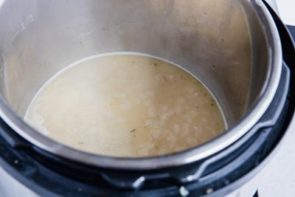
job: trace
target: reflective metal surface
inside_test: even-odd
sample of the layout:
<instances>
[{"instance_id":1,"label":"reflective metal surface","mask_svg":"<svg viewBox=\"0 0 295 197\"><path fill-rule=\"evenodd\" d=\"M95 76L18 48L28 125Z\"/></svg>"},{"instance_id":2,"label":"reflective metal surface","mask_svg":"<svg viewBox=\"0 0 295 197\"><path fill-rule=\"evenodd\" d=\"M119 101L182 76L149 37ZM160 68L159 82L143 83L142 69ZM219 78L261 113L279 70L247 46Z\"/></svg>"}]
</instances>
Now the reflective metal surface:
<instances>
[{"instance_id":1,"label":"reflective metal surface","mask_svg":"<svg viewBox=\"0 0 295 197\"><path fill-rule=\"evenodd\" d=\"M0 78L1 84L0 115L16 132L37 146L45 150L69 159L80 161L88 164L107 167L120 168L147 169L179 165L195 161L215 153L228 146L245 134L258 120L271 102L278 85L281 69L281 48L277 31L271 17L261 1L233 0L184 0L180 1L168 0L127 0L123 2L118 0L75 0L71 1L61 0L46 1L30 0L24 1L10 0L4 2L0 8ZM52 141L27 125L21 118L34 95L45 81L61 69L78 60L92 55L120 51L125 51L145 53L172 61L194 74L211 90L221 105L230 128L222 136L196 148L175 154L161 157L133 159L105 157L82 152Z\"/></svg>"}]
</instances>

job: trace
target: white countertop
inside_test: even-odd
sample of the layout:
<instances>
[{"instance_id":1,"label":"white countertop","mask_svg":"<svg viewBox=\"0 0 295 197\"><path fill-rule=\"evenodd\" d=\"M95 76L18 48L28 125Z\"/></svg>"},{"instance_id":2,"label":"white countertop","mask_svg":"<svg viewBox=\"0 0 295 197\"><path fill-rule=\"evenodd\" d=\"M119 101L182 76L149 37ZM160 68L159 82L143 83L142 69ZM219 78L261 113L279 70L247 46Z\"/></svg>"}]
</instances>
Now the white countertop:
<instances>
[{"instance_id":1,"label":"white countertop","mask_svg":"<svg viewBox=\"0 0 295 197\"><path fill-rule=\"evenodd\" d=\"M295 0L276 0L277 8L278 8L278 12L280 16L285 23L289 25L295 25Z\"/></svg>"}]
</instances>

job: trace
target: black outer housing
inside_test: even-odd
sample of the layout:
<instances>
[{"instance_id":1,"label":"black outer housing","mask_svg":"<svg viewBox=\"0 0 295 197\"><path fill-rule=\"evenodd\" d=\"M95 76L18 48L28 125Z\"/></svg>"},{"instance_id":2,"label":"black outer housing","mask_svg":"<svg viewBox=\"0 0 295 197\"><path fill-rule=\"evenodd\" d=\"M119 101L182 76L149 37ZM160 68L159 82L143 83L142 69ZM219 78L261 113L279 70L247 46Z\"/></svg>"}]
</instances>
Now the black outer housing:
<instances>
[{"instance_id":1,"label":"black outer housing","mask_svg":"<svg viewBox=\"0 0 295 197\"><path fill-rule=\"evenodd\" d=\"M0 166L14 178L42 196L180 196L179 189L182 186L188 190L190 196L200 196L204 195L213 196L223 196L238 188L255 175L264 166L275 151L280 143L286 131L294 113L295 105L294 101L295 95L295 52L294 45L285 27L272 10L270 10L274 18L281 37L281 41L283 46L284 61L283 70L279 87L274 100L267 111L256 125L244 136L234 144L220 152L212 156L201 161L179 167L148 171L130 170L120 170L104 169L86 165L63 159L42 150L31 144L19 136L5 124L4 120L0 120ZM294 27L291 31L295 31Z\"/></svg>"}]
</instances>

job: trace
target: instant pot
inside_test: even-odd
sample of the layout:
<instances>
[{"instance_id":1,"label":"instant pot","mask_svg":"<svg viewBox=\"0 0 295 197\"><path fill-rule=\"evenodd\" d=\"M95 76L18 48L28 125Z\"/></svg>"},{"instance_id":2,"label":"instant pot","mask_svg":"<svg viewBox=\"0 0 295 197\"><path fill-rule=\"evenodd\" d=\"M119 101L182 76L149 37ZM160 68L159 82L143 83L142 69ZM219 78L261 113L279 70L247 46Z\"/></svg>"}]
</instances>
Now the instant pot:
<instances>
[{"instance_id":1,"label":"instant pot","mask_svg":"<svg viewBox=\"0 0 295 197\"><path fill-rule=\"evenodd\" d=\"M144 1L128 0L123 3L115 0L54 1L44 1L30 0L26 1L8 0L0 3L0 91L1 95L0 104L0 193L4 196L182 196L224 196L238 189L259 172L275 152L292 123L293 124L295 88L295 50L291 35L275 13L264 1L257 0L181 1ZM127 158L100 156L73 149L48 138L35 130L23 121L23 115L32 98L38 90L52 75L73 62L88 56L118 51L141 52L173 61L196 76L211 90L221 106L229 128L219 137L199 146L180 152L163 156L144 158Z\"/></svg>"}]
</instances>

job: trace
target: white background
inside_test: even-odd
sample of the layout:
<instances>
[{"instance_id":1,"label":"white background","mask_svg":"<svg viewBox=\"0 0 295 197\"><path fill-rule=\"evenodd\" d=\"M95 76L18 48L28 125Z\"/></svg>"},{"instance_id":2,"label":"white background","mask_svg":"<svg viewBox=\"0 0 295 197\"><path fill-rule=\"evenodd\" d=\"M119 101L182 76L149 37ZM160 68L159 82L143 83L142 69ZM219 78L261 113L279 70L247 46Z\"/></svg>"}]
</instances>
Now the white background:
<instances>
[{"instance_id":1,"label":"white background","mask_svg":"<svg viewBox=\"0 0 295 197\"><path fill-rule=\"evenodd\" d=\"M295 25L295 0L276 0L278 9L279 10L279 14L285 23L291 25Z\"/></svg>"}]
</instances>

